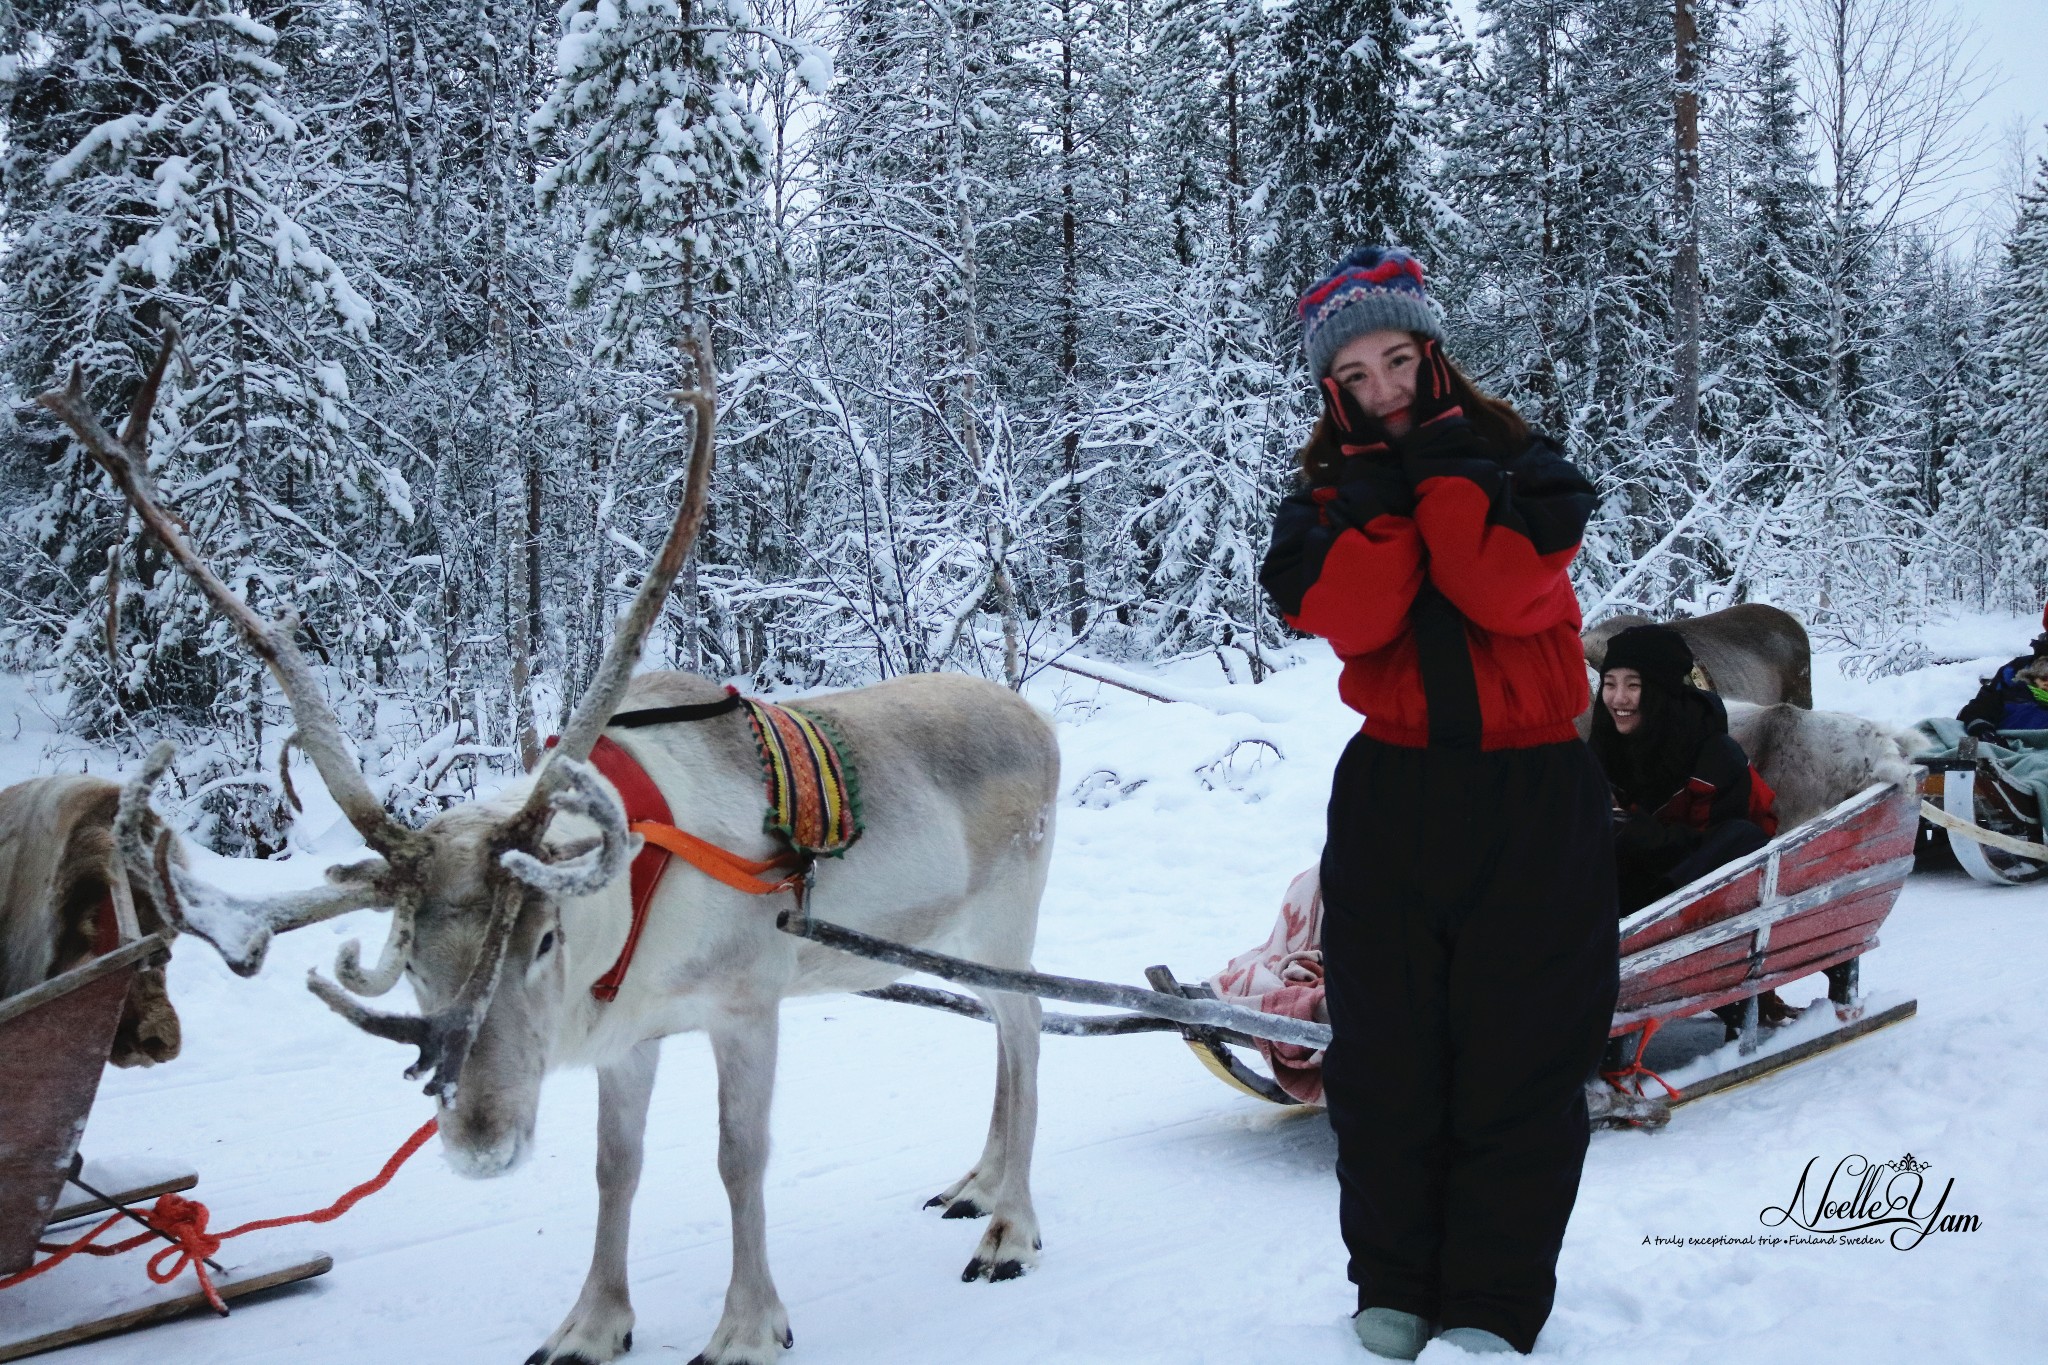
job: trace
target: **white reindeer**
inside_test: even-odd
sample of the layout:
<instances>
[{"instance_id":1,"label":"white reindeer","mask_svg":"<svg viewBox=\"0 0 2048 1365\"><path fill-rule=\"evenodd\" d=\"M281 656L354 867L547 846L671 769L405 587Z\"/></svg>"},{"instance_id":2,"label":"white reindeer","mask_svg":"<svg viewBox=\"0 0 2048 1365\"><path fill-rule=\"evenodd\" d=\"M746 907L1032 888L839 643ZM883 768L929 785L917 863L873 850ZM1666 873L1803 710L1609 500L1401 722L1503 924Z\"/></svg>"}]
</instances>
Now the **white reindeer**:
<instances>
[{"instance_id":1,"label":"white reindeer","mask_svg":"<svg viewBox=\"0 0 2048 1365\"><path fill-rule=\"evenodd\" d=\"M628 676L701 520L713 448L714 397L708 347L693 345L698 387L681 396L696 412L691 468L676 523L551 755L533 776L491 801L452 808L417 832L394 823L368 789L291 638L294 622L266 623L207 570L157 501L142 458L149 409L175 340L168 338L119 440L102 430L73 386L42 397L109 473L156 535L272 669L292 706L301 746L377 857L329 871L329 888L254 902L200 886L159 841L123 844L129 865L154 870L163 904L245 975L259 969L271 935L360 907L392 907L392 928L378 961L366 971L352 942L337 957L336 975L351 992L374 996L409 978L424 1015L375 1013L314 972L309 985L335 1010L371 1033L417 1045L445 1147L456 1169L480 1178L512 1171L530 1151L542 1076L551 1066L592 1065L599 1071L599 1212L593 1261L577 1303L530 1363L608 1362L630 1347L634 1320L627 1283L628 1227L661 1037L695 1029L709 1033L716 1062L720 1114L719 1167L733 1211L733 1268L722 1317L698 1361L708 1365L765 1365L793 1341L766 1259L764 1189L780 1001L793 995L878 988L902 973L779 933L774 918L790 896L750 897L674 861L662 879L630 972L613 1003L597 1003L588 988L621 951L631 914L624 868L637 847L614 789L583 761L617 709L709 701L721 694L710 681L678 672ZM812 902L833 921L893 939L1008 967L1028 968L1051 845L1058 756L1049 724L1007 688L963 676L919 675L805 701L839 731L859 766L867 823L862 839L817 875ZM974 1168L932 1200L949 1218L993 1215L962 1279L1011 1279L1035 1263L1040 1240L1028 1182L1035 1130L1039 1003L1027 996L982 994L998 1030L998 1079L988 1140ZM679 826L748 858L772 857L758 757L744 716L616 732L661 790ZM124 799L140 804L170 754L160 747Z\"/></svg>"}]
</instances>

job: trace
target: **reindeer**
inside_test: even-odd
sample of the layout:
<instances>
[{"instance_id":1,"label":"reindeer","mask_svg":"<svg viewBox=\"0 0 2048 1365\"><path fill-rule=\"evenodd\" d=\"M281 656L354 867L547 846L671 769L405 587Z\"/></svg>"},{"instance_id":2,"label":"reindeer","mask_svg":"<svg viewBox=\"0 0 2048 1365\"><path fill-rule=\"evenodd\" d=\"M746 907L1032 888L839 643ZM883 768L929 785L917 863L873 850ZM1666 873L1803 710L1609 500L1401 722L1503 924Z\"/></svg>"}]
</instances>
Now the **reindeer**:
<instances>
[{"instance_id":1,"label":"reindeer","mask_svg":"<svg viewBox=\"0 0 2048 1365\"><path fill-rule=\"evenodd\" d=\"M1686 638L1708 687L1724 697L1766 706L1783 702L1809 710L1812 706L1811 645L1800 620L1779 608L1759 603L1743 603L1695 617L1682 617L1664 623ZM1647 616L1625 614L1605 619L1582 635L1588 666L1598 670L1611 636L1630 626L1654 624Z\"/></svg>"},{"instance_id":2,"label":"reindeer","mask_svg":"<svg viewBox=\"0 0 2048 1365\"><path fill-rule=\"evenodd\" d=\"M609 1362L632 1344L626 1241L661 1037L695 1029L711 1035L720 1110L718 1166L732 1207L733 1267L722 1317L698 1361L708 1365L765 1365L793 1342L767 1263L764 1188L780 1001L788 996L883 986L901 971L810 944L775 928L784 897L749 897L675 862L662 879L631 971L614 1002L597 1003L588 988L621 951L631 911L622 871L638 848L616 791L585 760L618 707L703 702L721 694L708 680L677 672L629 675L701 522L714 445L714 376L707 342L688 343L697 381L681 398L696 414L685 495L667 539L552 750L536 771L492 800L447 809L418 831L396 823L373 797L293 640L294 620L264 621L201 562L155 497L142 456L150 406L176 339L169 336L118 439L107 435L81 400L78 382L42 398L110 475L149 528L276 676L297 720L296 739L375 856L330 870L326 888L255 901L206 888L137 835L123 851L152 869L167 907L245 975L259 970L270 937L359 907L389 908L390 933L370 967L353 941L339 951L334 982L311 972L308 987L363 1031L420 1049L409 1072L436 1101L443 1145L457 1171L482 1178L510 1172L530 1153L542 1075L553 1066L590 1065L599 1072L599 1210L593 1259L579 1298L531 1365ZM835 921L890 938L1009 967L1028 967L1052 842L1058 755L1049 724L1004 687L967 677L925 674L809 700L804 705L838 727L858 762L868 819L864 837L816 877L814 895ZM1034 998L984 994L998 1031L996 1103L980 1160L930 1202L950 1218L992 1215L962 1279L1008 1280L1035 1264L1040 1240L1028 1182L1035 1131L1039 1006ZM744 717L618 731L615 738L656 781L680 826L750 859L770 856L759 764ZM378 1013L356 998L388 992L404 976L423 1013ZM128 791L140 803L169 755L161 746Z\"/></svg>"},{"instance_id":3,"label":"reindeer","mask_svg":"<svg viewBox=\"0 0 2048 1365\"><path fill-rule=\"evenodd\" d=\"M0 998L15 994L82 964L126 936L156 933L169 940L177 930L165 920L147 886L115 863L115 825L121 787L103 779L76 773L34 778L0 790ZM161 955L137 969L113 1041L109 1060L120 1067L147 1066L174 1059L181 1049L181 1023L167 995L165 960ZM116 899L128 896L134 920L124 926ZM171 857L182 867L184 851L163 831ZM150 817L143 838L159 834Z\"/></svg>"}]
</instances>

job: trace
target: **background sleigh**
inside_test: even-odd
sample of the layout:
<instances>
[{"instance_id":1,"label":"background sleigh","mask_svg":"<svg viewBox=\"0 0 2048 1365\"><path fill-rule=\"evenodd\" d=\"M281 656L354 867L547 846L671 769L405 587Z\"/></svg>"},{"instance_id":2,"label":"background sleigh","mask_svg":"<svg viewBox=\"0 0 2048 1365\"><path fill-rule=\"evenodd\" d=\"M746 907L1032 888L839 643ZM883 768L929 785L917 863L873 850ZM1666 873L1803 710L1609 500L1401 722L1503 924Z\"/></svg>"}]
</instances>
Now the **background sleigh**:
<instances>
[{"instance_id":1,"label":"background sleigh","mask_svg":"<svg viewBox=\"0 0 2048 1365\"><path fill-rule=\"evenodd\" d=\"M1622 920L1621 981L1606 1072L1616 1097L1596 1117L1657 1123L1670 1106L1743 1083L1913 1015L1912 999L1870 1008L1859 992L1859 959L1879 944L1878 932L1913 867L1921 801L1916 774L1913 787L1877 782L1744 857ZM1213 1028L1187 1028L1182 1033L1204 1064L1240 1090L1279 1104L1314 1103L1320 1096L1317 1055L1300 1045L1277 1044ZM1259 978L1252 961L1261 953L1299 946L1271 941L1236 961L1211 983L1179 985L1161 968L1152 974L1155 988L1169 984L1194 999L1222 995L1307 1017L1314 1007L1299 990L1277 989ZM1813 1009L1782 1029L1767 1029L1759 1022L1756 999L1768 990L1821 971L1827 975L1829 1010ZM1274 938L1290 929L1320 935L1312 872L1296 882ZM1724 1024L1706 1011L1733 1003L1746 1006L1732 1058L1726 1054ZM1679 1070L1699 1074L1646 1098L1643 1083ZM1242 1049L1256 1047L1271 1076L1248 1064Z\"/></svg>"}]
</instances>

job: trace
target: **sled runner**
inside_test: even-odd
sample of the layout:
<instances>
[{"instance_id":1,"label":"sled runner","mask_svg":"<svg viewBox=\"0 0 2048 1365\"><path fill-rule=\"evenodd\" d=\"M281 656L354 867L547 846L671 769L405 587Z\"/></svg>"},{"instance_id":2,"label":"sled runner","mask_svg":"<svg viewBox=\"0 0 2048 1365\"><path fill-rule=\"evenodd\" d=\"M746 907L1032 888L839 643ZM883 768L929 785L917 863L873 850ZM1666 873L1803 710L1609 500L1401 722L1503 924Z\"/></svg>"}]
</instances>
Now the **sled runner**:
<instances>
[{"instance_id":1,"label":"sled runner","mask_svg":"<svg viewBox=\"0 0 2048 1365\"><path fill-rule=\"evenodd\" d=\"M128 1208L192 1186L198 1177L186 1167L160 1161L81 1162L76 1152L136 969L166 947L159 936L138 938L0 1003L0 1201L0 1362L15 1359L182 1313L207 1301L190 1275L157 1284L141 1270L144 1253L106 1261L78 1254L54 1263L48 1249L76 1242L106 1218L125 1220ZM328 1256L272 1256L211 1270L214 1287L223 1300L324 1273L332 1265Z\"/></svg>"},{"instance_id":2,"label":"sled runner","mask_svg":"<svg viewBox=\"0 0 2048 1365\"><path fill-rule=\"evenodd\" d=\"M1609 1121L1655 1125L1673 1106L1748 1082L1912 1016L1915 1001L1870 1002L1861 995L1858 969L1912 868L1921 799L1918 791L1877 783L1736 861L1626 918L1621 925L1621 987L1611 1032L1614 1055L1606 1077L1614 1099L1596 1106ZM1304 1100L1249 1064L1235 1049L1257 1048L1271 1062L1276 1043L1311 1058L1330 1040L1328 1025L1217 998L1210 985L1180 983L1166 967L1147 971L1154 990L991 967L882 940L790 911L777 921L786 933L967 985L1133 1010L1118 1016L1046 1015L1046 1032L1124 1033L1177 1027L1203 1064L1235 1088L1272 1103L1299 1104ZM1759 1019L1758 996L1798 978L1825 972L1831 1020L1808 1016L1781 1029L1766 1028ZM1651 1062L1666 1070L1723 1050L1720 1020L1692 1018L1731 1003L1745 1007L1733 1058L1662 1095L1644 1093L1643 1082L1663 1080ZM979 1004L948 992L899 985L869 995L982 1017ZM1665 1024L1675 1025L1653 1052L1647 1047Z\"/></svg>"}]
</instances>

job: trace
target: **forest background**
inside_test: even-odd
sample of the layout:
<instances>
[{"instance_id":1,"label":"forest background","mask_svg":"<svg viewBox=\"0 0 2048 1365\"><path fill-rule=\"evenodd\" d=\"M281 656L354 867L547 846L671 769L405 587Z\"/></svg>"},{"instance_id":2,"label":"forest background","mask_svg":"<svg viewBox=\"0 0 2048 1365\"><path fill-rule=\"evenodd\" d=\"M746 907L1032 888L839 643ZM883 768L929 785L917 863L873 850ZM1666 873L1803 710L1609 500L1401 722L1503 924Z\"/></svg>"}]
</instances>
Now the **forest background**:
<instances>
[{"instance_id":1,"label":"forest background","mask_svg":"<svg viewBox=\"0 0 2048 1365\"><path fill-rule=\"evenodd\" d=\"M273 690L34 398L77 366L100 411L120 412L169 322L185 339L151 432L157 479L216 565L265 611L292 610L389 803L420 814L523 765L582 683L671 514L687 435L678 340L701 322L718 352L722 415L711 519L649 654L760 690L821 687L934 668L1019 680L1053 660L1212 657L1231 680L1258 683L1288 638L1255 581L1272 511L1314 412L1290 305L1350 245L1398 241L1425 260L1455 358L1567 448L1605 498L1575 570L1589 617L1773 601L1872 676L1930 663L1914 626L1953 606L2033 611L2048 588L2048 160L1987 143L1973 117L1987 75L1979 39L1916 0L1155 0L72 0L0 0L0 665L33 673L81 741L184 740L176 781L202 836L223 852L274 852L289 818L277 760L290 723ZM1957 216L1953 186L2005 164L1999 201Z\"/></svg>"}]
</instances>

